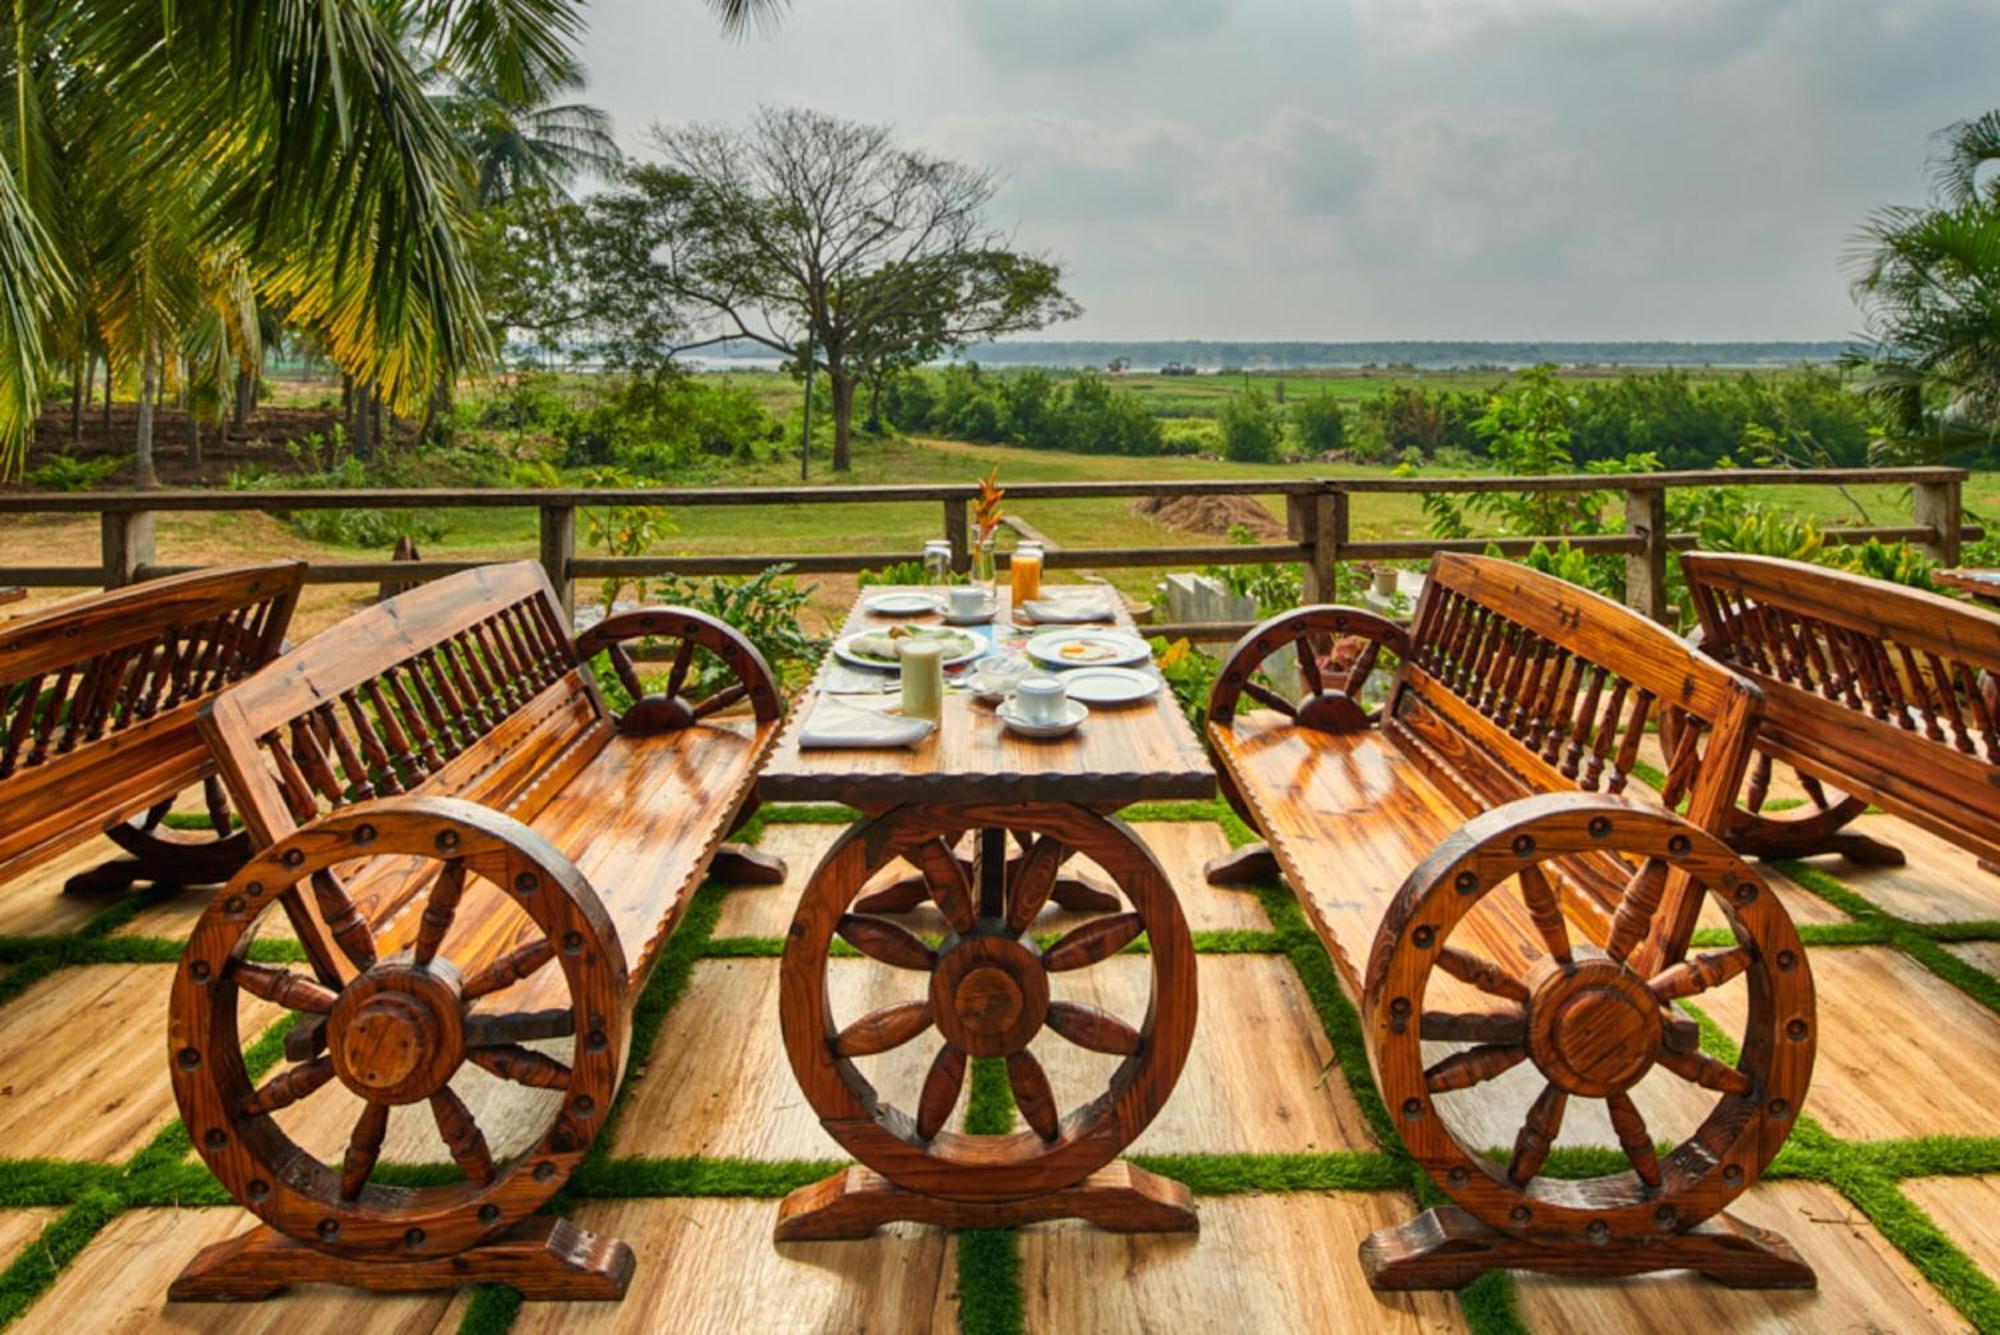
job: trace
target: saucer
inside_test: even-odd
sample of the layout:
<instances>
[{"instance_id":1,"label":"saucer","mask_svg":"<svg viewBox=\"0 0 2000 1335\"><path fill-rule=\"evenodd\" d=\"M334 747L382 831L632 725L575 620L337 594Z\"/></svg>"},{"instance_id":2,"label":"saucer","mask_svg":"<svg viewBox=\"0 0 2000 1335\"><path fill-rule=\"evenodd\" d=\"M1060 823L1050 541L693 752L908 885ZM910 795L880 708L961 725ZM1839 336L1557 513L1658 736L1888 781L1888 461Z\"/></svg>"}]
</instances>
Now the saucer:
<instances>
[{"instance_id":1,"label":"saucer","mask_svg":"<svg viewBox=\"0 0 2000 1335\"><path fill-rule=\"evenodd\" d=\"M1066 700L1062 719L1051 723L1030 723L1018 713L1015 700L1009 698L994 711L1008 728L1025 736L1040 738L1056 738L1072 733L1088 716L1089 708L1078 701Z\"/></svg>"},{"instance_id":2,"label":"saucer","mask_svg":"<svg viewBox=\"0 0 2000 1335\"><path fill-rule=\"evenodd\" d=\"M998 599L990 599L983 607L970 614L963 614L952 611L947 602L941 609L943 620L948 624L956 626L966 626L986 624L994 619L999 609Z\"/></svg>"}]
</instances>

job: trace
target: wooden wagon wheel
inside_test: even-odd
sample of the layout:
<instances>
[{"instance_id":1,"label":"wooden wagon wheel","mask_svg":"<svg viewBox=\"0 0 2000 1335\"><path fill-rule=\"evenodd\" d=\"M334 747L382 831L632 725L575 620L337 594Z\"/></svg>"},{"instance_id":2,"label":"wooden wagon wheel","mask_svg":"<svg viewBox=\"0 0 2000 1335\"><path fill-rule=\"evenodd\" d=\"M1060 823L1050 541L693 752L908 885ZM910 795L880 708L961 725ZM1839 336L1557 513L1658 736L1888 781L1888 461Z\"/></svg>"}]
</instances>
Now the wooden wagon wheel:
<instances>
[{"instance_id":1,"label":"wooden wagon wheel","mask_svg":"<svg viewBox=\"0 0 2000 1335\"><path fill-rule=\"evenodd\" d=\"M1836 851L1859 866L1902 866L1907 859L1899 848L1846 827L1867 811L1871 803L1865 798L1847 793L1789 765L1784 766L1807 797L1804 805L1789 809L1767 809L1776 767L1782 763L1765 750L1757 749L1749 768L1740 806L1732 813L1725 838L1732 847L1753 857L1792 858ZM1687 720L1684 711L1672 708L1661 713L1660 738L1664 753L1671 757Z\"/></svg>"},{"instance_id":2,"label":"wooden wagon wheel","mask_svg":"<svg viewBox=\"0 0 2000 1335\"><path fill-rule=\"evenodd\" d=\"M1669 813L1608 797L1555 794L1510 803L1471 820L1410 874L1383 920L1369 962L1364 1003L1377 1079L1407 1146L1455 1202L1491 1228L1518 1238L1584 1238L1597 1243L1641 1243L1684 1231L1717 1213L1760 1175L1795 1123L1808 1085L1816 1043L1813 989L1804 950L1776 894L1722 843ZM1526 1060L1544 1076L1506 1163L1494 1163L1478 1145L1462 1145L1440 1116L1433 1095L1480 1085ZM1545 864L1552 859L1610 853L1637 860L1602 953L1573 941ZM1694 956L1645 974L1634 963L1646 950L1663 895L1684 875L1720 908L1738 944ZM1554 1180L1541 1174L1570 1099L1602 1099L1632 1171L1585 1180ZM1519 975L1451 937L1454 929L1481 900L1511 883L1524 900L1544 958ZM1656 1065L1718 1096L1710 1114L1687 1139L1663 1157L1628 1091ZM1740 981L1749 1002L1740 1059L1732 1066L1698 1051L1689 1024L1676 1022L1671 1003ZM1426 1007L1426 986L1441 969L1489 997L1490 1010L1466 1016ZM1469 1043L1441 1060L1426 1063L1425 1040Z\"/></svg>"},{"instance_id":3,"label":"wooden wagon wheel","mask_svg":"<svg viewBox=\"0 0 2000 1335\"><path fill-rule=\"evenodd\" d=\"M753 644L732 627L702 613L682 608L659 608L609 616L577 638L578 659L586 662L603 652L633 703L617 720L620 731L631 736L680 730L738 705L747 704L759 723L777 720L783 713L783 702L768 664ZM674 653L663 692L648 693L625 643L642 638L671 642ZM727 670L721 673L698 671L701 653L712 655Z\"/></svg>"},{"instance_id":4,"label":"wooden wagon wheel","mask_svg":"<svg viewBox=\"0 0 2000 1335\"><path fill-rule=\"evenodd\" d=\"M1168 878L1144 843L1121 822L1066 805L945 806L910 804L851 827L831 849L802 896L782 961L781 1020L788 1055L801 1087L829 1133L862 1163L902 1187L934 1197L968 1201L1018 1200L1071 1186L1108 1163L1150 1123L1175 1085L1191 1043L1196 1013L1192 942ZM1146 1015L1136 1025L1096 1008L1049 998L1049 975L1099 964L1143 932L1148 936L1151 993ZM952 928L936 949L892 921L849 911L855 896L875 870L904 855L935 865L936 904ZM1131 910L1091 919L1041 950L1027 929L1048 899L1067 850L1089 855L1116 881ZM910 972L910 999L838 1025L828 995L828 951L836 935L880 963ZM966 1135L946 1128L972 1057L1004 1058L1014 1101L1029 1129L1008 1135ZM1085 1049L1124 1057L1102 1093L1064 1114L1029 1043L1045 1029ZM983 903L951 850L965 830L984 827L1028 831L1036 840L999 893ZM878 1092L851 1060L911 1042L935 1028L942 1041L909 1113Z\"/></svg>"},{"instance_id":5,"label":"wooden wagon wheel","mask_svg":"<svg viewBox=\"0 0 2000 1335\"><path fill-rule=\"evenodd\" d=\"M1409 656L1409 629L1373 613L1349 607L1322 605L1302 608L1275 617L1248 632L1232 646L1212 685L1206 716L1209 723L1229 727L1243 698L1280 712L1298 726L1333 733L1361 731L1380 721L1381 707L1370 709L1363 702L1364 689L1379 666L1384 648L1400 659ZM1239 885L1274 879L1281 871L1268 847L1256 843L1212 861L1203 871L1213 885ZM1258 679L1268 659L1288 646L1293 649L1305 690L1295 704ZM1247 827L1258 829L1255 816L1218 757L1215 766L1220 793ZM1339 667L1321 653L1321 645L1336 650L1359 641L1359 649Z\"/></svg>"},{"instance_id":6,"label":"wooden wagon wheel","mask_svg":"<svg viewBox=\"0 0 2000 1335\"><path fill-rule=\"evenodd\" d=\"M414 1259L463 1252L531 1214L561 1187L601 1128L617 1084L627 1044L627 966L609 917L581 874L544 839L511 819L456 799L413 797L346 807L256 856L216 897L192 934L173 986L170 1037L175 1095L195 1145L218 1178L271 1227L324 1251L359 1258L387 1248ZM378 958L375 937L333 873L336 865L374 856L437 864L410 950ZM467 1061L505 1080L565 1094L538 1144L497 1164L475 1119L449 1082ZM291 896L309 893L352 972L335 981L249 961L246 952L260 917ZM426 1103L465 1181L411 1190L371 1181L392 1106ZM253 1086L243 1064L238 992L248 992L322 1026L324 1049ZM461 972L446 949L458 905L479 880L520 908L535 930L513 947ZM336 1081L365 1100L341 1164L327 1165L296 1143L271 1115ZM492 1014L475 1004L554 962L562 970L570 1001L560 1013ZM523 1038L576 1035L568 1063L522 1045Z\"/></svg>"},{"instance_id":7,"label":"wooden wagon wheel","mask_svg":"<svg viewBox=\"0 0 2000 1335\"><path fill-rule=\"evenodd\" d=\"M976 875L976 850L954 849L955 871L947 871L947 865L927 847L905 857L906 874L854 901L853 912L865 914L899 914L911 911L949 891L949 887L935 884L940 876L968 879ZM1075 847L1063 847L1049 903L1074 912L1110 912L1122 904L1115 891L1090 874L1062 870L1079 853ZM985 832L998 840L1010 877L1032 851L1036 837L1032 831L1010 827ZM1005 851L1010 840L1015 851Z\"/></svg>"},{"instance_id":8,"label":"wooden wagon wheel","mask_svg":"<svg viewBox=\"0 0 2000 1335\"><path fill-rule=\"evenodd\" d=\"M164 824L177 799L171 797L138 816L107 828L106 836L137 862L136 876L164 885L206 885L223 883L245 864L252 852L248 833L233 828L232 810L220 779L210 775L203 782L204 805L211 824L208 830L178 830Z\"/></svg>"}]
</instances>

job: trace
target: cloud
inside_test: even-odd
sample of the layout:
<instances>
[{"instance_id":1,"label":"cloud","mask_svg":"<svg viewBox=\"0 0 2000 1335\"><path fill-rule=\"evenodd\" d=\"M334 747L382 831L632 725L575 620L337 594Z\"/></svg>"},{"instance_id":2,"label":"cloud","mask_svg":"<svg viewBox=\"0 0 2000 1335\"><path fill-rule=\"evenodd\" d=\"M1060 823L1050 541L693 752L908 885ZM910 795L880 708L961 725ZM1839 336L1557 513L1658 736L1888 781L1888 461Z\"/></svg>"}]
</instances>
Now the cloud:
<instances>
[{"instance_id":1,"label":"cloud","mask_svg":"<svg viewBox=\"0 0 2000 1335\"><path fill-rule=\"evenodd\" d=\"M997 65L1007 69L1082 68L1127 60L1146 46L1168 39L1203 35L1221 27L1235 7L1235 0L1013 0L1009 4L988 0L955 0L956 13L977 50Z\"/></svg>"}]
</instances>

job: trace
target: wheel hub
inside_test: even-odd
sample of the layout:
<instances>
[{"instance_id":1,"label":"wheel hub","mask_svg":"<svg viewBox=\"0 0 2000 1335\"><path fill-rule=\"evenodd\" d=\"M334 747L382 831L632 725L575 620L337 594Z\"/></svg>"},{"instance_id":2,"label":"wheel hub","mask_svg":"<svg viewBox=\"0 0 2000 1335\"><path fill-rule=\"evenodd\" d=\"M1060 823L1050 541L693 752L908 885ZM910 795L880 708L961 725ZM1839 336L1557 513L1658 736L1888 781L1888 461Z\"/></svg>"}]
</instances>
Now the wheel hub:
<instances>
[{"instance_id":1,"label":"wheel hub","mask_svg":"<svg viewBox=\"0 0 2000 1335\"><path fill-rule=\"evenodd\" d=\"M932 976L931 997L936 1024L947 1039L973 1056L1003 1056L1024 1049L1043 1025L1048 1003L1047 976L1036 950L1020 939L1009 935L976 933L947 944Z\"/></svg>"},{"instance_id":2,"label":"wheel hub","mask_svg":"<svg viewBox=\"0 0 2000 1335\"><path fill-rule=\"evenodd\" d=\"M1568 967L1549 965L1536 981L1528 1008L1529 1053L1536 1066L1555 1084L1570 1093L1594 1098L1629 1089L1649 1071L1665 1035L1659 1005L1638 975L1610 959L1582 960Z\"/></svg>"},{"instance_id":3,"label":"wheel hub","mask_svg":"<svg viewBox=\"0 0 2000 1335\"><path fill-rule=\"evenodd\" d=\"M405 962L380 963L355 979L343 992L328 1019L328 1050L338 1079L356 1093L376 1103L401 1104L417 1102L442 1089L465 1058L462 1012L456 972L444 961L420 969Z\"/></svg>"}]
</instances>

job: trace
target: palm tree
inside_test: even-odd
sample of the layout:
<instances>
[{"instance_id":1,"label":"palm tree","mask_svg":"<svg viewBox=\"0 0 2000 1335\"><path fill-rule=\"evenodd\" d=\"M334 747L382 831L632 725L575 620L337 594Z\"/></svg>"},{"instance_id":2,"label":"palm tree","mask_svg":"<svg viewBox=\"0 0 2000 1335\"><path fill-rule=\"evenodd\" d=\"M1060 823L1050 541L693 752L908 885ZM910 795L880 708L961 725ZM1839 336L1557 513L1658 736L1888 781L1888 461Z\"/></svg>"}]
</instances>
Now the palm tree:
<instances>
[{"instance_id":1,"label":"palm tree","mask_svg":"<svg viewBox=\"0 0 2000 1335\"><path fill-rule=\"evenodd\" d=\"M1932 162L1934 202L1926 207L1897 206L1876 211L1859 234L1849 260L1855 271L1853 293L1864 314L1869 345L1853 358L1862 369L1860 387L1880 404L1889 418L1881 453L1898 459L1933 460L2000 441L2000 169L2000 110L1940 130Z\"/></svg>"},{"instance_id":2,"label":"palm tree","mask_svg":"<svg viewBox=\"0 0 2000 1335\"><path fill-rule=\"evenodd\" d=\"M530 100L510 95L484 81L461 81L439 101L470 156L476 178L476 202L483 208L504 203L526 192L562 196L585 171L609 176L622 162L606 112L581 102L554 103L547 100L557 93L583 88L582 68L571 62Z\"/></svg>"},{"instance_id":3,"label":"palm tree","mask_svg":"<svg viewBox=\"0 0 2000 1335\"><path fill-rule=\"evenodd\" d=\"M152 321L194 319L202 304L165 301L186 287L151 281L190 266L164 263L172 248L240 256L257 297L313 332L337 365L405 412L447 373L484 362L492 348L461 242L476 188L471 160L404 48L408 41L459 84L490 90L513 107L533 107L573 69L569 52L584 20L568 0L217 0L175 5L153 0L16 0L0 23L0 179L0 479L18 475L60 330L76 331L95 300L79 289L72 257L101 248L99 238L68 233L60 167L72 152L95 143L112 166L108 181L143 219L132 234L163 267L119 285L144 307L120 313L142 365L160 373L170 354ZM784 0L707 0L729 32L776 15Z\"/></svg>"}]
</instances>

